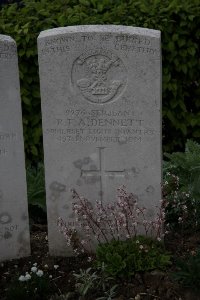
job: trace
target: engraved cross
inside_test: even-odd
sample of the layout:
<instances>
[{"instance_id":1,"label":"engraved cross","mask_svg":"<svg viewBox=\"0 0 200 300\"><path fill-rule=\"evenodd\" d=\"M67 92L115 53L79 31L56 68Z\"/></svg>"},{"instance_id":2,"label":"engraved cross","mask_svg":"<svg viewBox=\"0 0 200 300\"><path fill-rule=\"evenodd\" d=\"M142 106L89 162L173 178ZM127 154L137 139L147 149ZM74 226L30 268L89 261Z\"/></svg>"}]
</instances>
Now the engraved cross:
<instances>
[{"instance_id":1,"label":"engraved cross","mask_svg":"<svg viewBox=\"0 0 200 300\"><path fill-rule=\"evenodd\" d=\"M124 177L126 174L126 170L106 170L105 167L105 160L104 151L105 147L97 147L99 154L99 170L96 169L92 170L81 170L81 177L87 177L98 176L100 180L100 194L101 202L103 199L103 192L105 189L105 181L107 176L113 175L120 176Z\"/></svg>"}]
</instances>

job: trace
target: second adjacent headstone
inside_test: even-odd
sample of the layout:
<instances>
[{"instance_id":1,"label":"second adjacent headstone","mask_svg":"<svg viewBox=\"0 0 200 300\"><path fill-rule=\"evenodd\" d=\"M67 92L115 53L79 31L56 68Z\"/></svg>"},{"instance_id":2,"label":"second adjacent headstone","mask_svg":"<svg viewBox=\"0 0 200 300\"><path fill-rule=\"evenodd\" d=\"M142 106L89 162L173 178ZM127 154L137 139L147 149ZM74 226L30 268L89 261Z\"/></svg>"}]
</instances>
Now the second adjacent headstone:
<instances>
[{"instance_id":1,"label":"second adjacent headstone","mask_svg":"<svg viewBox=\"0 0 200 300\"><path fill-rule=\"evenodd\" d=\"M64 237L58 233L57 220L60 215L69 224L73 222L70 191L73 187L82 195L86 197L92 202L98 199L108 203L115 201L116 189L122 184L126 186L128 191L137 195L139 204L146 206L150 218L155 217L156 211L155 207L161 198L161 115L160 111L161 101L161 68L160 45L160 31L122 26L97 26L79 26L64 28L58 28L42 32L38 39L39 59L42 105L44 147L49 239L50 253L56 255L66 255L66 250Z\"/></svg>"},{"instance_id":2,"label":"second adjacent headstone","mask_svg":"<svg viewBox=\"0 0 200 300\"><path fill-rule=\"evenodd\" d=\"M10 36L0 35L0 261L17 258L30 255L30 244L29 227L25 168L24 148L23 139L22 119L19 80L18 65L16 43Z\"/></svg>"}]
</instances>

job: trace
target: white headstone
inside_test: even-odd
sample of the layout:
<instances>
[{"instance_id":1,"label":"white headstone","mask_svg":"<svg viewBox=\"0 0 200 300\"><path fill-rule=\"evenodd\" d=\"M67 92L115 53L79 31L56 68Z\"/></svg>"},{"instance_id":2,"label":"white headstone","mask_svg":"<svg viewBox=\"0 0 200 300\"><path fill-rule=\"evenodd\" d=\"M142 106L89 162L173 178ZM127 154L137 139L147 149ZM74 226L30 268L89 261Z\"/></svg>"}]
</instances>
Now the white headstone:
<instances>
[{"instance_id":1,"label":"white headstone","mask_svg":"<svg viewBox=\"0 0 200 300\"><path fill-rule=\"evenodd\" d=\"M17 50L15 41L10 36L0 35L0 261L28 256L30 252L29 226L28 217L26 182L23 137L20 92L18 67Z\"/></svg>"},{"instance_id":2,"label":"white headstone","mask_svg":"<svg viewBox=\"0 0 200 300\"><path fill-rule=\"evenodd\" d=\"M161 102L161 65L160 32L155 30L122 26L77 26L47 30L41 33L38 40L42 106L45 165L49 237L50 253L56 255L66 255L66 244L62 234L58 234L57 219L60 215L69 224L74 221L71 209L71 191L72 187L92 202L97 199L107 202L114 202L117 188L122 185L127 186L127 191L132 192L138 196L139 204L147 208L149 217L154 217L156 213L155 207L161 198L161 114L160 110Z\"/></svg>"}]
</instances>

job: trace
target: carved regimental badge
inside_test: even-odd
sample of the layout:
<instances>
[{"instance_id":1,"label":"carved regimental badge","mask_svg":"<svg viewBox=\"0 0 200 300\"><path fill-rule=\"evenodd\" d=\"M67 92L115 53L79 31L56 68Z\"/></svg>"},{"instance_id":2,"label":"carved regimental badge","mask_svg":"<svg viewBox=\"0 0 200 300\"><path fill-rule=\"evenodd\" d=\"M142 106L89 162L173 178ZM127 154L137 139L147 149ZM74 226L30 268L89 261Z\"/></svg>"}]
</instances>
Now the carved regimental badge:
<instances>
[{"instance_id":1,"label":"carved regimental badge","mask_svg":"<svg viewBox=\"0 0 200 300\"><path fill-rule=\"evenodd\" d=\"M84 98L93 103L105 103L117 98L120 94L121 95L126 85L127 79L127 73L122 60L109 50L101 49L87 51L77 58L74 63L72 69L72 83L75 88L79 90Z\"/></svg>"}]
</instances>

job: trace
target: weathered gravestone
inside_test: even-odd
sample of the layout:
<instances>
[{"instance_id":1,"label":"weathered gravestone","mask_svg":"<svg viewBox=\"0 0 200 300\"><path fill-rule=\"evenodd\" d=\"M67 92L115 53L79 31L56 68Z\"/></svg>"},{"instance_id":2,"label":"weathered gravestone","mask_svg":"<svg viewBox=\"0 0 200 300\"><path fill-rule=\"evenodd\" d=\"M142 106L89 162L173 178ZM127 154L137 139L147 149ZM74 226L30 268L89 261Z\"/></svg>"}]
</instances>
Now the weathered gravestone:
<instances>
[{"instance_id":1,"label":"weathered gravestone","mask_svg":"<svg viewBox=\"0 0 200 300\"><path fill-rule=\"evenodd\" d=\"M8 259L17 258L29 255L30 253L29 230L27 200L24 151L20 94L18 67L17 51L15 42L10 36L0 35L0 261Z\"/></svg>"},{"instance_id":2,"label":"weathered gravestone","mask_svg":"<svg viewBox=\"0 0 200 300\"><path fill-rule=\"evenodd\" d=\"M80 194L88 198L91 202L97 199L107 202L113 202L116 198L116 189L123 184L127 187L127 191L132 192L138 196L139 203L147 208L149 217L154 217L156 213L155 207L161 198L161 118L160 114L161 90L161 72L160 31L122 26L78 26L48 30L41 33L38 40L42 104L45 162L50 254L66 255L65 241L62 235L58 233L57 220L59 216L66 220L66 224L73 224L73 215L71 209L71 194L70 189L75 188Z\"/></svg>"}]
</instances>

